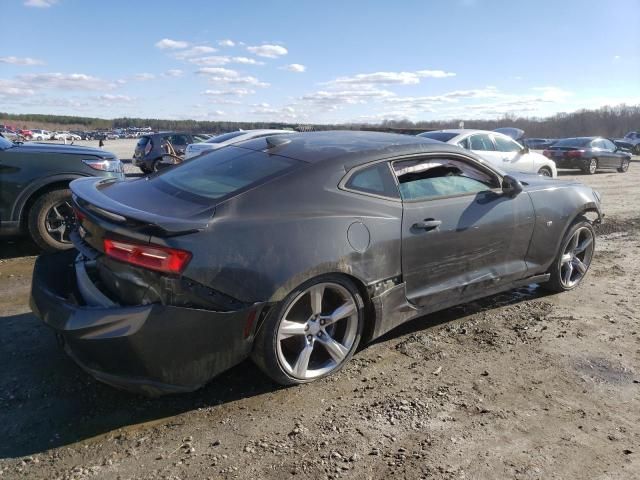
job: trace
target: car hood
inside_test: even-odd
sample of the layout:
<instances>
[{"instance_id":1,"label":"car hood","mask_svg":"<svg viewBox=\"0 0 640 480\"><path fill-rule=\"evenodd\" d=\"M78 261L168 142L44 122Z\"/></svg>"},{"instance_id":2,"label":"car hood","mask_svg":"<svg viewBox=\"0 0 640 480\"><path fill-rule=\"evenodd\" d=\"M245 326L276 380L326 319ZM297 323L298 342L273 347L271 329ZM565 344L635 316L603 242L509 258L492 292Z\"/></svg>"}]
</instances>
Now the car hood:
<instances>
[{"instance_id":1,"label":"car hood","mask_svg":"<svg viewBox=\"0 0 640 480\"><path fill-rule=\"evenodd\" d=\"M533 173L513 172L509 172L509 175L520 181L523 185L525 191L538 190L541 188L545 188L554 187L552 188L576 185L583 185L579 182L572 179L562 179L547 177Z\"/></svg>"},{"instance_id":2,"label":"car hood","mask_svg":"<svg viewBox=\"0 0 640 480\"><path fill-rule=\"evenodd\" d=\"M115 154L101 149L89 147L70 145L57 144L39 143L26 143L17 145L11 150L15 152L26 153L43 153L64 154L87 155L107 159L113 159L117 158Z\"/></svg>"}]
</instances>

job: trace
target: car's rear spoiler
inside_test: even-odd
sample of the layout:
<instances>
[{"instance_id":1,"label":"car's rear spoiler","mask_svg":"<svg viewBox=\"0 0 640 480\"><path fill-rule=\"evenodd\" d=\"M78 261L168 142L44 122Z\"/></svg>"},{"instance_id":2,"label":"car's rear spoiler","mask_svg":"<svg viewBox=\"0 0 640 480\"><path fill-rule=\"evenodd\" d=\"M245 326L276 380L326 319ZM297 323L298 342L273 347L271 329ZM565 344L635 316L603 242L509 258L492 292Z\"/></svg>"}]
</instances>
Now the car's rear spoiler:
<instances>
[{"instance_id":1,"label":"car's rear spoiler","mask_svg":"<svg viewBox=\"0 0 640 480\"><path fill-rule=\"evenodd\" d=\"M136 209L116 201L100 191L117 180L114 179L106 179L84 178L71 182L70 187L76 202L80 207L113 223L122 224L133 221L159 228L168 235L175 235L202 230L207 227L212 216L208 215L204 218L186 219L162 216Z\"/></svg>"}]
</instances>

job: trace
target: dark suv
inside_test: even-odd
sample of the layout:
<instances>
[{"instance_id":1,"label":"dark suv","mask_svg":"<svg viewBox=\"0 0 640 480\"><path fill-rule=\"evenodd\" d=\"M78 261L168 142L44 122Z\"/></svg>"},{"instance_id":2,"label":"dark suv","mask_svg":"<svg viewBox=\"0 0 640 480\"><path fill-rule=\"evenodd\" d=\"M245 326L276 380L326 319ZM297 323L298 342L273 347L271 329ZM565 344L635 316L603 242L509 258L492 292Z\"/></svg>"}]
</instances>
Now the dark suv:
<instances>
[{"instance_id":1,"label":"dark suv","mask_svg":"<svg viewBox=\"0 0 640 480\"><path fill-rule=\"evenodd\" d=\"M133 157L133 165L137 166L145 173L150 173L158 170L160 161L162 160L162 156L167 153L166 146L169 142L178 155L183 155L188 144L199 141L193 135L185 133L173 132L161 132L159 133L147 134L141 137L136 145Z\"/></svg>"},{"instance_id":2,"label":"dark suv","mask_svg":"<svg viewBox=\"0 0 640 480\"><path fill-rule=\"evenodd\" d=\"M100 149L68 145L36 143L16 144L0 136L0 235L29 234L38 246L46 250L62 250L73 247L69 238L70 228L76 220L70 203L71 195L68 185L74 179L92 176L124 178L122 164L114 154Z\"/></svg>"}]
</instances>

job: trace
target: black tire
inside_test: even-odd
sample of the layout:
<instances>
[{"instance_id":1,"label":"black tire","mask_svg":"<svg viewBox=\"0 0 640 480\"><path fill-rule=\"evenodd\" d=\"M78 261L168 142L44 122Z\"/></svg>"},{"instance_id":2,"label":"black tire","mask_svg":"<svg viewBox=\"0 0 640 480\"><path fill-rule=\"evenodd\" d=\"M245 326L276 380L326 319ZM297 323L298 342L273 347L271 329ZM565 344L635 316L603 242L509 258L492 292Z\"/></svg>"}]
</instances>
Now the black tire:
<instances>
[{"instance_id":1,"label":"black tire","mask_svg":"<svg viewBox=\"0 0 640 480\"><path fill-rule=\"evenodd\" d=\"M53 207L64 202L70 202L71 198L71 191L68 189L59 189L48 192L37 198L28 211L27 224L30 235L34 242L41 248L46 251L57 251L66 250L72 248L73 244L69 242L62 242L52 236L47 229L47 216ZM69 221L73 221L72 216Z\"/></svg>"},{"instance_id":2,"label":"black tire","mask_svg":"<svg viewBox=\"0 0 640 480\"><path fill-rule=\"evenodd\" d=\"M592 175L597 172L598 166L599 163L597 158L592 158L584 161L584 166L583 164L582 171L586 174Z\"/></svg>"},{"instance_id":3,"label":"black tire","mask_svg":"<svg viewBox=\"0 0 640 480\"><path fill-rule=\"evenodd\" d=\"M538 175L542 176L549 177L551 178L553 175L551 169L547 167L541 167L538 172Z\"/></svg>"},{"instance_id":4,"label":"black tire","mask_svg":"<svg viewBox=\"0 0 640 480\"><path fill-rule=\"evenodd\" d=\"M628 159L623 159L620 166L617 170L620 173L625 173L628 171L630 164L630 160Z\"/></svg>"},{"instance_id":5,"label":"black tire","mask_svg":"<svg viewBox=\"0 0 640 480\"><path fill-rule=\"evenodd\" d=\"M286 386L307 383L326 377L341 370L354 354L361 340L365 321L364 315L365 311L363 300L356 285L347 277L337 274L329 274L319 276L304 283L295 289L282 301L271 308L259 329L255 339L251 356L256 365L268 376L277 383ZM279 360L277 348L278 336L277 331L283 316L288 309L307 289L321 283L326 284L336 284L347 290L354 300L357 310L357 328L355 337L348 353L341 362L329 372L310 379L303 379L294 377L287 372Z\"/></svg>"},{"instance_id":6,"label":"black tire","mask_svg":"<svg viewBox=\"0 0 640 480\"><path fill-rule=\"evenodd\" d=\"M585 278L590 266L595 246L596 234L591 222L583 216L578 216L571 225L563 238L556 256L548 272L551 276L549 281L540 286L549 292L559 293L575 289ZM591 249L591 253L588 264L586 265L587 269L580 279L573 285L568 287L563 283L561 278L562 264L562 258L570 240L577 231L583 228L588 229L591 233L593 239Z\"/></svg>"}]
</instances>

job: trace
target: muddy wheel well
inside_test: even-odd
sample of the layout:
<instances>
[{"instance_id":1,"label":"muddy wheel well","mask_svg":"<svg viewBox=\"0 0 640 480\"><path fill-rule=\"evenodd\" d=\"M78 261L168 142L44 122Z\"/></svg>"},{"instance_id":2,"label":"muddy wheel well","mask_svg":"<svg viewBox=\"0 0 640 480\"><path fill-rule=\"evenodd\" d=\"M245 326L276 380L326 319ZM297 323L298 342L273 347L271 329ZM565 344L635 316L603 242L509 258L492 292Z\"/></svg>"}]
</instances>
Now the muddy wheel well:
<instances>
[{"instance_id":1,"label":"muddy wheel well","mask_svg":"<svg viewBox=\"0 0 640 480\"><path fill-rule=\"evenodd\" d=\"M20 223L20 227L22 231L26 231L29 211L36 200L43 195L54 190L65 189L69 187L70 180L61 180L47 184L39 188L29 196L21 210L19 219Z\"/></svg>"}]
</instances>

